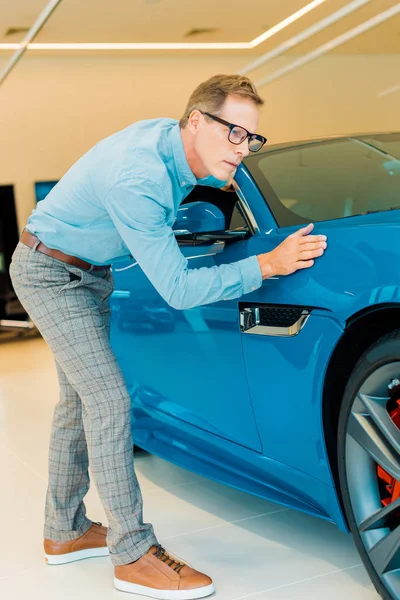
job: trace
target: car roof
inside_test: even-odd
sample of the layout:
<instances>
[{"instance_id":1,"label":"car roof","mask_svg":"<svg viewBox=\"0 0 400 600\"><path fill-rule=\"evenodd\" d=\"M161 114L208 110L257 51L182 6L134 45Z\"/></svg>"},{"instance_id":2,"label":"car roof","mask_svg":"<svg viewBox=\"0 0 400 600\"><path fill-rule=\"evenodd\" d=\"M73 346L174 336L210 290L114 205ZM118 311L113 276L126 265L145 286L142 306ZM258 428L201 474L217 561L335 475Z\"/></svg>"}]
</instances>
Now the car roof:
<instances>
[{"instance_id":1,"label":"car roof","mask_svg":"<svg viewBox=\"0 0 400 600\"><path fill-rule=\"evenodd\" d=\"M265 147L263 151L257 153L257 156L264 155L276 151L310 145L317 143L325 143L331 141L337 141L349 139L357 139L370 138L375 136L392 135L400 135L400 131L383 131L379 132L373 132L369 133L367 132L351 134L311 138L305 139L274 144ZM246 162L247 157L243 160ZM248 158L252 158L250 154Z\"/></svg>"}]
</instances>

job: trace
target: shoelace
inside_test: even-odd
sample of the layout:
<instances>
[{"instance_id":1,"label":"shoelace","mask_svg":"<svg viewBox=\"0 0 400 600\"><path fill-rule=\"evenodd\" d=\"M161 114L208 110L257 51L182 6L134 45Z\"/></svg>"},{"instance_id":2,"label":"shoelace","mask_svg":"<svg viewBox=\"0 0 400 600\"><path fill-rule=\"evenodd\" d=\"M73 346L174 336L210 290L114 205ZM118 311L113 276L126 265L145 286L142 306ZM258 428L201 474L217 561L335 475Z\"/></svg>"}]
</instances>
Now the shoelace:
<instances>
[{"instance_id":1,"label":"shoelace","mask_svg":"<svg viewBox=\"0 0 400 600\"><path fill-rule=\"evenodd\" d=\"M180 563L173 558L168 554L166 553L164 548L160 545L159 545L157 546L156 547L156 551L152 553L154 555L163 562L167 564L175 571L179 574L183 567L187 565Z\"/></svg>"}]
</instances>

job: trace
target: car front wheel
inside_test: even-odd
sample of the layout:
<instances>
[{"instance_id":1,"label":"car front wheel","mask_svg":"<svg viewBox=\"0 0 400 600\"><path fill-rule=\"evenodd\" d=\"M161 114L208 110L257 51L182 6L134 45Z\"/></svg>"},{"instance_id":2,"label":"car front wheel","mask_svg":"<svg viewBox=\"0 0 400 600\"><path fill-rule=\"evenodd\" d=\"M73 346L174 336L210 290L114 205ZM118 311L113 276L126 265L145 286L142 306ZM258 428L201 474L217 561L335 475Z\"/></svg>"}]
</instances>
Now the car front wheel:
<instances>
[{"instance_id":1,"label":"car front wheel","mask_svg":"<svg viewBox=\"0 0 400 600\"><path fill-rule=\"evenodd\" d=\"M381 338L364 353L350 376L343 398L339 420L338 437L338 455L339 477L343 502L350 529L364 564L379 594L386 600L400 600L400 329Z\"/></svg>"}]
</instances>

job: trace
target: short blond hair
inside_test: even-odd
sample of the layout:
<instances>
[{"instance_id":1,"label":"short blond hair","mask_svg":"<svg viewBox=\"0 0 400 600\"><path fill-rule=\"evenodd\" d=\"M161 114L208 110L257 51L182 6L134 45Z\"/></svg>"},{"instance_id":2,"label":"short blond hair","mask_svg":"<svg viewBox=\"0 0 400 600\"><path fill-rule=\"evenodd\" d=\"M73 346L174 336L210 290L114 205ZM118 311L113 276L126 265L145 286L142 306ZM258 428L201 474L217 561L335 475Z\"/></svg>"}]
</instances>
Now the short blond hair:
<instances>
[{"instance_id":1,"label":"short blond hair","mask_svg":"<svg viewBox=\"0 0 400 600\"><path fill-rule=\"evenodd\" d=\"M251 101L257 106L262 106L265 102L259 95L253 82L245 76L236 74L230 75L218 74L201 83L193 92L190 97L183 115L179 123L181 128L186 127L191 112L195 109L199 109L206 112L215 113L219 111L223 105L228 95L234 95Z\"/></svg>"}]
</instances>

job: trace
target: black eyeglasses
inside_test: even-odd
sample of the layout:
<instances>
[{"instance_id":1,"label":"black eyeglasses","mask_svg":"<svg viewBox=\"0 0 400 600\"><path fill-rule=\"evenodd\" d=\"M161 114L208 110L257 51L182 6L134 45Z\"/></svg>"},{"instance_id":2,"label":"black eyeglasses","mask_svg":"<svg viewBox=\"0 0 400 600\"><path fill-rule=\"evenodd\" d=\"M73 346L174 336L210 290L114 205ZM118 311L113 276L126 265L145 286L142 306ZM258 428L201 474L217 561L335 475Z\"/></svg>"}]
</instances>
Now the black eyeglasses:
<instances>
[{"instance_id":1,"label":"black eyeglasses","mask_svg":"<svg viewBox=\"0 0 400 600\"><path fill-rule=\"evenodd\" d=\"M251 133L243 127L230 123L221 118L211 114L207 112L202 111L198 109L203 115L205 115L213 120L222 124L229 128L228 140L232 143L236 145L240 145L247 137L248 141L249 150L252 152L257 152L263 147L267 140L266 138L258 134Z\"/></svg>"}]
</instances>

